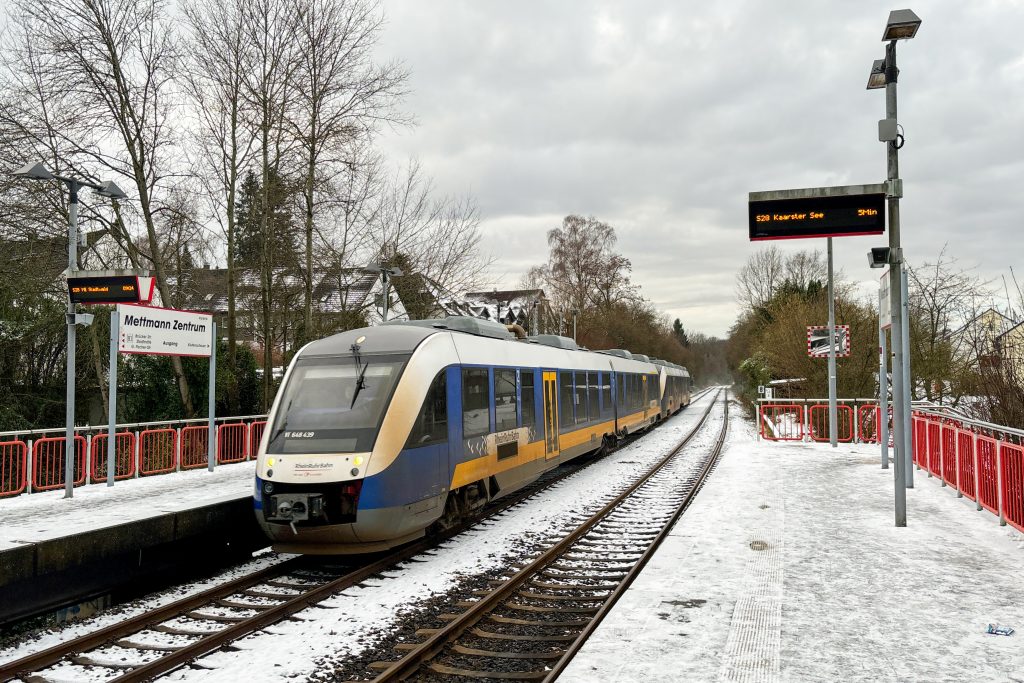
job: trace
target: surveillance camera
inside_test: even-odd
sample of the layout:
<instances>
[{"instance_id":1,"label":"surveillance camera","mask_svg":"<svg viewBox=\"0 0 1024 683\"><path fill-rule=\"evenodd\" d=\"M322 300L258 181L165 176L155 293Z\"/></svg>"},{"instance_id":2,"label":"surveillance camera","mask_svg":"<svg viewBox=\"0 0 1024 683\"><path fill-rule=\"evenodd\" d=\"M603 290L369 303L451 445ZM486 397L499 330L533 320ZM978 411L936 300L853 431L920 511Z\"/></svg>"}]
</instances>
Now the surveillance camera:
<instances>
[{"instance_id":1,"label":"surveillance camera","mask_svg":"<svg viewBox=\"0 0 1024 683\"><path fill-rule=\"evenodd\" d=\"M887 247L877 247L875 248L871 248L867 255L869 266L872 268L883 268L890 263L889 262L890 249Z\"/></svg>"}]
</instances>

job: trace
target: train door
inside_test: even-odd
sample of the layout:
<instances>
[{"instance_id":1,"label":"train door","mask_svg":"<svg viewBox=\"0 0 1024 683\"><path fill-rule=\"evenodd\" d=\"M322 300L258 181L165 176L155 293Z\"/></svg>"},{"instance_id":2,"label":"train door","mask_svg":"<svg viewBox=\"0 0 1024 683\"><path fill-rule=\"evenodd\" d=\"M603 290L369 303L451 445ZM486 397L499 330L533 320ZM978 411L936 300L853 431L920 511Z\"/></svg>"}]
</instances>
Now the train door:
<instances>
[{"instance_id":1,"label":"train door","mask_svg":"<svg viewBox=\"0 0 1024 683\"><path fill-rule=\"evenodd\" d=\"M543 403L545 438L545 455L547 459L557 456L559 451L558 432L557 387L557 373L553 371L544 371L542 375L543 385Z\"/></svg>"}]
</instances>

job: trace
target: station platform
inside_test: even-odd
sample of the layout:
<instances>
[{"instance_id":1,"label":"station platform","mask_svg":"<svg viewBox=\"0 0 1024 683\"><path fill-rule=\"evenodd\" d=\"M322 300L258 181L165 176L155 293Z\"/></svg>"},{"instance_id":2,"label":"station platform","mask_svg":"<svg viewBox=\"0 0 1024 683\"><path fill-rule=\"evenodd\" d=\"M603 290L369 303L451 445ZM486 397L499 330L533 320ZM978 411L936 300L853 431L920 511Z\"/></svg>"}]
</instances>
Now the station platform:
<instances>
[{"instance_id":1,"label":"station platform","mask_svg":"<svg viewBox=\"0 0 1024 683\"><path fill-rule=\"evenodd\" d=\"M734 404L728 447L710 479L648 565L558 680L562 683L605 681L1024 681L1024 536L987 512L977 512L974 503L915 469L915 488L908 491L908 527L894 527L893 469L881 470L879 446L757 442L754 428ZM989 623L1016 628L1012 636L985 634Z\"/></svg>"},{"instance_id":2,"label":"station platform","mask_svg":"<svg viewBox=\"0 0 1024 683\"><path fill-rule=\"evenodd\" d=\"M158 573L181 573L218 565L267 545L252 512L253 461L218 466L213 473L202 469L117 482L112 488L100 483L75 488L72 499L64 499L63 489L0 500L0 625L63 606L119 591L130 592L133 584L147 580Z\"/></svg>"}]
</instances>

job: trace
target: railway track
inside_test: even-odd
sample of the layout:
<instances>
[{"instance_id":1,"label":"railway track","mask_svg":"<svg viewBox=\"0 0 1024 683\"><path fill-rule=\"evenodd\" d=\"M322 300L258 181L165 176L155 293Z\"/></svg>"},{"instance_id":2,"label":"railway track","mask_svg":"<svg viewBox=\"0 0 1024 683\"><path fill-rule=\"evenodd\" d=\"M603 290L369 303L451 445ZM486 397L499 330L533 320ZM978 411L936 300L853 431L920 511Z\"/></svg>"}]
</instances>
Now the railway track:
<instances>
[{"instance_id":1,"label":"railway track","mask_svg":"<svg viewBox=\"0 0 1024 683\"><path fill-rule=\"evenodd\" d=\"M445 627L416 631L424 641L397 646L405 654L398 661L376 662L370 667L380 672L374 683L411 679L420 680L486 679L554 681L651 557L704 482L720 454L728 429L728 396L723 405L722 429L697 473L684 476L687 468L681 453L705 423L716 400L701 419L700 423L664 458L635 483L538 557L508 578L494 582L494 589L475 593L480 599L457 604L465 612L441 615Z\"/></svg>"},{"instance_id":2,"label":"railway track","mask_svg":"<svg viewBox=\"0 0 1024 683\"><path fill-rule=\"evenodd\" d=\"M125 682L151 680L256 631L283 620L386 569L410 559L482 521L519 504L555 483L574 474L590 463L584 462L559 470L521 491L502 499L487 509L484 517L478 517L445 533L405 546L370 563L346 564L340 559L329 565L298 557L238 578L202 592L0 666L0 681L47 682L46 671L49 667L76 666L104 670L103 680Z\"/></svg>"}]
</instances>

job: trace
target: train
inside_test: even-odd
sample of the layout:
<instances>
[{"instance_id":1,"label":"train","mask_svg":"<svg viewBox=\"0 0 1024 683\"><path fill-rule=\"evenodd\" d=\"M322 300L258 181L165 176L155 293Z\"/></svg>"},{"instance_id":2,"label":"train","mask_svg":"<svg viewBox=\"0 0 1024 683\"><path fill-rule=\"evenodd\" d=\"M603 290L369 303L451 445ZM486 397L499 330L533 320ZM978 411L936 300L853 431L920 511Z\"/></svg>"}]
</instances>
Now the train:
<instances>
[{"instance_id":1,"label":"train","mask_svg":"<svg viewBox=\"0 0 1024 683\"><path fill-rule=\"evenodd\" d=\"M619 438L649 428L690 403L692 381L685 367L619 349L592 351L578 347L572 339L555 335L528 336L520 326L466 317L442 319L399 321L344 332L307 344L292 358L269 414L257 455L254 500L256 518L278 552L309 554L357 554L383 551L420 538L430 530L452 528L491 501L525 487L546 471L577 457L613 446Z\"/></svg>"}]
</instances>

